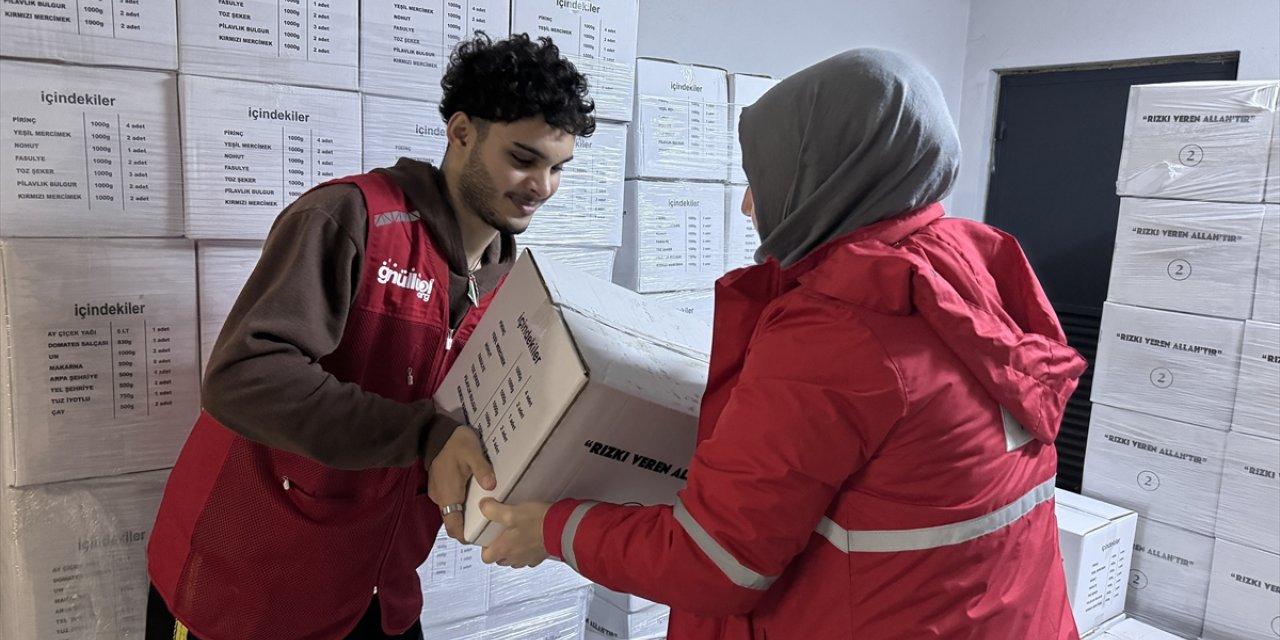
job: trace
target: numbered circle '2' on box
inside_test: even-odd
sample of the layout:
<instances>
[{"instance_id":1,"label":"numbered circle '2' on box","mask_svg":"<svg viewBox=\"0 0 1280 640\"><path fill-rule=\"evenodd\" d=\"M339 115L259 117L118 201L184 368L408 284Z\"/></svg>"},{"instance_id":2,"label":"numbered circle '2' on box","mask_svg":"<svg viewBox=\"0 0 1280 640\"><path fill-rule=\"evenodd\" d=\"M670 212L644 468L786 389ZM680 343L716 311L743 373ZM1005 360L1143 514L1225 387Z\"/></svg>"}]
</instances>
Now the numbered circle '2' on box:
<instances>
[{"instance_id":1,"label":"numbered circle '2' on box","mask_svg":"<svg viewBox=\"0 0 1280 640\"><path fill-rule=\"evenodd\" d=\"M434 400L441 409L478 429L497 476L497 489L483 492L473 481L467 495L465 540L486 545L499 535L501 527L485 520L478 508L484 496L510 502L574 498L649 505L670 504L683 484L695 443L697 416L707 374L710 330L694 319L530 251L524 251L437 392Z\"/></svg>"},{"instance_id":2,"label":"numbered circle '2' on box","mask_svg":"<svg viewBox=\"0 0 1280 640\"><path fill-rule=\"evenodd\" d=\"M1229 428L1232 416L1244 325L1243 321L1231 320L1105 303L1099 338L1091 398L1093 402L1168 418L1225 431Z\"/></svg>"}]
</instances>

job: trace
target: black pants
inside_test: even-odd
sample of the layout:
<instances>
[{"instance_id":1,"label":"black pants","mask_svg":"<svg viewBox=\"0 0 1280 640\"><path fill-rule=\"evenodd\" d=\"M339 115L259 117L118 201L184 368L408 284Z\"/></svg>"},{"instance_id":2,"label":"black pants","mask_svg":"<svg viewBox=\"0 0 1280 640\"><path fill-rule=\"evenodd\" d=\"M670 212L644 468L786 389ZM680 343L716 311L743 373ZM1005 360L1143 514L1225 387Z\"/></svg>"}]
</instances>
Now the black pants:
<instances>
[{"instance_id":1,"label":"black pants","mask_svg":"<svg viewBox=\"0 0 1280 640\"><path fill-rule=\"evenodd\" d=\"M147 607L145 640L200 640L193 633L182 634L183 627L180 627L155 588L151 585ZM380 619L380 609L377 598L374 596L368 609L353 631L348 635L346 640L423 640L423 631L420 622L416 622L404 634L392 636L382 631ZM277 640L292 640L285 638L281 638Z\"/></svg>"}]
</instances>

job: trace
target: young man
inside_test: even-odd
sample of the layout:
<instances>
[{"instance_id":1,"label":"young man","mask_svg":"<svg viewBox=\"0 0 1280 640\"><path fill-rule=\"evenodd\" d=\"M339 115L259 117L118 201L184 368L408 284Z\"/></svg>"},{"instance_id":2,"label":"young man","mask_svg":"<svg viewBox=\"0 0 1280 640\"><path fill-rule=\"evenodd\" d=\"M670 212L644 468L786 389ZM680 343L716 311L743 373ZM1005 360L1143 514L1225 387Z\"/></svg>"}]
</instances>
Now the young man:
<instances>
[{"instance_id":1,"label":"young man","mask_svg":"<svg viewBox=\"0 0 1280 640\"><path fill-rule=\"evenodd\" d=\"M445 75L440 111L447 123L448 149L440 168L406 158L390 168L321 185L284 210L268 237L260 260L225 323L205 372L201 414L172 472L148 548L150 580L147 639L198 638L203 640L420 638L421 589L415 569L425 560L442 521L453 536L461 535L461 515L451 506L464 502L466 484L473 475L488 487L494 480L474 431L437 412L430 398L485 308L486 298L515 256L514 236L527 228L537 208L557 191L562 167L572 158L575 136L592 134L595 125L585 79L549 40L517 36L495 43L483 37L458 45Z\"/></svg>"}]
</instances>

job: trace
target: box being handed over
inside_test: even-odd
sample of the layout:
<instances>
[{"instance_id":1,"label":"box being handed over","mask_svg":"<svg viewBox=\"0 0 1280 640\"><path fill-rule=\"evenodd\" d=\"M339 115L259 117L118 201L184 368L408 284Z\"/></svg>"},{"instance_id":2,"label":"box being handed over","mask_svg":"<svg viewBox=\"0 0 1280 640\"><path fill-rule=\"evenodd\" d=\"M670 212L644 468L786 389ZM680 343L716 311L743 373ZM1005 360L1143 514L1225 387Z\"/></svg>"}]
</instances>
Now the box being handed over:
<instances>
[{"instance_id":1,"label":"box being handed over","mask_svg":"<svg viewBox=\"0 0 1280 640\"><path fill-rule=\"evenodd\" d=\"M479 501L486 496L511 503L572 497L621 503L670 504L683 484L695 442L697 416L707 374L710 331L704 324L618 287L526 250L520 258L436 394L438 407L478 429L498 479L495 491L484 491L473 481L467 496L464 538L470 543L487 545L501 533L501 527L487 521L479 511Z\"/></svg>"}]
</instances>

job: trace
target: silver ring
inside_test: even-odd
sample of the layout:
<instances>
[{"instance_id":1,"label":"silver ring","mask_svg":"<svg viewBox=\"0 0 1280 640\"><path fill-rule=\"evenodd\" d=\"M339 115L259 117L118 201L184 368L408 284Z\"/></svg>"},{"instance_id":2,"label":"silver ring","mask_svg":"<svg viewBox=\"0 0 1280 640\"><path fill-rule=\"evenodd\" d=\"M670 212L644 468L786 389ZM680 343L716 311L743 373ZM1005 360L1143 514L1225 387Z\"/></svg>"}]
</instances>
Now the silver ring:
<instances>
[{"instance_id":1,"label":"silver ring","mask_svg":"<svg viewBox=\"0 0 1280 640\"><path fill-rule=\"evenodd\" d=\"M461 503L457 503L442 507L440 510L442 517L455 513L465 511L465 505Z\"/></svg>"}]
</instances>

